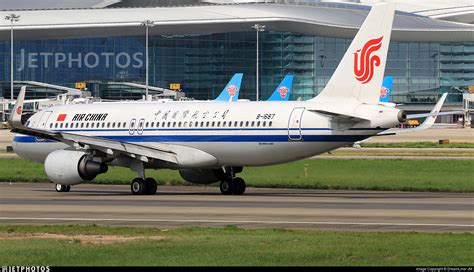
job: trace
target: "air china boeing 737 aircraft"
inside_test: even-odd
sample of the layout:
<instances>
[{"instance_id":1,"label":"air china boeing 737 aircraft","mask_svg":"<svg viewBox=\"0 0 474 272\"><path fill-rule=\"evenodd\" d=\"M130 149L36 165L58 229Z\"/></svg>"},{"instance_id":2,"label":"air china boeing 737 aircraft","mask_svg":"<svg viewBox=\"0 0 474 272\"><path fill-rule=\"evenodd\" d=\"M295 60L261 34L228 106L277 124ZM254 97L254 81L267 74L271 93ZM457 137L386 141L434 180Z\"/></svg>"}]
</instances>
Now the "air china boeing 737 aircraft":
<instances>
[{"instance_id":1,"label":"air china boeing 737 aircraft","mask_svg":"<svg viewBox=\"0 0 474 272\"><path fill-rule=\"evenodd\" d=\"M265 101L232 103L215 101L159 103L148 102L138 103L103 103L57 106L36 113L23 126L21 118L25 87L20 93L9 122L13 132L18 133L14 139L13 148L20 156L44 163L46 175L56 184L56 191L69 191L71 185L91 181L98 175L106 172L109 166L127 167L135 171L138 177L131 182L132 194L154 194L157 189L155 179L145 177L145 169L177 169L186 181L202 184L219 182L222 194L243 194L245 190L245 181L235 176L247 166L259 166L283 163L314 156L364 139L395 126L405 121L406 115L402 110L379 103L379 96L385 68L394 12L393 4L380 4L373 7L324 90L316 97L307 101Z\"/></svg>"}]
</instances>

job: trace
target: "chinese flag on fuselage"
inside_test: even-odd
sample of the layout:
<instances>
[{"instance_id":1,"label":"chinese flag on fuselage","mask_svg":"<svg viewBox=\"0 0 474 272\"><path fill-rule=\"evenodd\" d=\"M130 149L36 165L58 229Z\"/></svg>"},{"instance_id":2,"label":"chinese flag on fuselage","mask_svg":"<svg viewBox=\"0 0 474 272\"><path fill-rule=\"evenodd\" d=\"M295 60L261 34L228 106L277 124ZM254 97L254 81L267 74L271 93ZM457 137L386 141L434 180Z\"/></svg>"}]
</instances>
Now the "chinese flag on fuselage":
<instances>
[{"instance_id":1,"label":"chinese flag on fuselage","mask_svg":"<svg viewBox=\"0 0 474 272\"><path fill-rule=\"evenodd\" d=\"M60 122L65 121L65 120L67 116L67 114L59 114L57 118L57 121Z\"/></svg>"}]
</instances>

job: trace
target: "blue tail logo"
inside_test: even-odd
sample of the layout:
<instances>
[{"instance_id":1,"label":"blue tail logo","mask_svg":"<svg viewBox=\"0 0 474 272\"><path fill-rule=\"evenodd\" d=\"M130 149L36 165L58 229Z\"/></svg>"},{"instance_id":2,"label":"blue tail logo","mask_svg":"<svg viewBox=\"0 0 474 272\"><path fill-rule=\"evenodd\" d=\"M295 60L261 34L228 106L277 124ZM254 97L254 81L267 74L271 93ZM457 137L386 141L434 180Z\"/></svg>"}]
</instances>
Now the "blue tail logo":
<instances>
[{"instance_id":1,"label":"blue tail logo","mask_svg":"<svg viewBox=\"0 0 474 272\"><path fill-rule=\"evenodd\" d=\"M285 76L285 77L277 88L267 101L288 101L291 93L293 80L294 76L289 74Z\"/></svg>"},{"instance_id":2,"label":"blue tail logo","mask_svg":"<svg viewBox=\"0 0 474 272\"><path fill-rule=\"evenodd\" d=\"M393 80L393 76L386 76L383 81L382 86L380 93L380 97L379 101L382 102L387 103L390 101L390 97L392 86Z\"/></svg>"},{"instance_id":3,"label":"blue tail logo","mask_svg":"<svg viewBox=\"0 0 474 272\"><path fill-rule=\"evenodd\" d=\"M231 102L236 102L238 99L241 83L243 77L243 73L236 73L232 78L225 87L220 94L215 100L216 101Z\"/></svg>"}]
</instances>

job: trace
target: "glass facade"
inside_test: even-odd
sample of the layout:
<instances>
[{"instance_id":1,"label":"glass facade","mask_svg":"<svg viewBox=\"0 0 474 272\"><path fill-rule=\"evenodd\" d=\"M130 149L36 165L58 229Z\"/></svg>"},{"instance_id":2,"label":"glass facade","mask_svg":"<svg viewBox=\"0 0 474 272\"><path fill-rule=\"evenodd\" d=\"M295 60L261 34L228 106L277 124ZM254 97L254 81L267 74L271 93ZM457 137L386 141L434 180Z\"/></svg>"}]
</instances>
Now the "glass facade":
<instances>
[{"instance_id":1,"label":"glass facade","mask_svg":"<svg viewBox=\"0 0 474 272\"><path fill-rule=\"evenodd\" d=\"M122 91L111 91L101 87L100 82L124 81L145 84L144 37L119 37L21 41L15 42L15 80L36 81L72 87L77 82L90 82L96 85L103 98L131 98ZM167 88L170 83L180 83L181 87L188 97L199 99L210 99L216 97L234 73L240 72L244 73L240 98L255 99L256 32L244 32L181 36L151 36L149 41L150 67L149 83L154 86ZM462 95L460 91L474 85L474 43L427 43L413 42L407 43L391 42L389 52L389 56L385 75L394 75L393 102L408 104L433 104L440 94L447 91L451 93L447 102L462 102ZM286 73L295 74L294 89L291 99L309 99L323 89L352 40L302 35L292 33L264 32L260 34L260 99L264 100L268 98ZM10 51L9 41L1 41L0 46L0 96L9 97Z\"/></svg>"}]
</instances>

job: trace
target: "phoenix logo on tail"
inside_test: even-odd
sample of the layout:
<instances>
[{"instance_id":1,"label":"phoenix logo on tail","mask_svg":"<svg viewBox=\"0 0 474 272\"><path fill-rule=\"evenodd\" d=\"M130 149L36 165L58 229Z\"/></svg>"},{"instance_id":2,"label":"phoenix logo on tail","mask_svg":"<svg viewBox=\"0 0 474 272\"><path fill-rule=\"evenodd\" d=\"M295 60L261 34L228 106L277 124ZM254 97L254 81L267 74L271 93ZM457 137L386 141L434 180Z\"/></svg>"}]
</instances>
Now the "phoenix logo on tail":
<instances>
[{"instance_id":1,"label":"phoenix logo on tail","mask_svg":"<svg viewBox=\"0 0 474 272\"><path fill-rule=\"evenodd\" d=\"M364 45L362 49L357 50L354 54L354 68L355 78L363 84L370 82L373 76L374 72L374 66L379 66L381 61L380 62L380 57L376 55L372 55L373 53L381 48L383 36L375 39L370 40Z\"/></svg>"},{"instance_id":2,"label":"phoenix logo on tail","mask_svg":"<svg viewBox=\"0 0 474 272\"><path fill-rule=\"evenodd\" d=\"M287 87L283 86L279 88L278 91L280 94L281 98L286 98L286 96L289 90Z\"/></svg>"},{"instance_id":3,"label":"phoenix logo on tail","mask_svg":"<svg viewBox=\"0 0 474 272\"><path fill-rule=\"evenodd\" d=\"M231 86L227 87L227 91L228 91L230 97L234 97L236 92L239 89L234 85L229 85Z\"/></svg>"}]
</instances>

